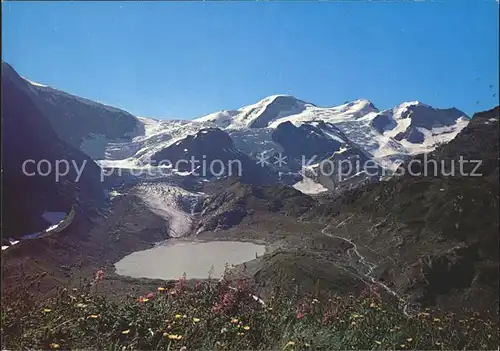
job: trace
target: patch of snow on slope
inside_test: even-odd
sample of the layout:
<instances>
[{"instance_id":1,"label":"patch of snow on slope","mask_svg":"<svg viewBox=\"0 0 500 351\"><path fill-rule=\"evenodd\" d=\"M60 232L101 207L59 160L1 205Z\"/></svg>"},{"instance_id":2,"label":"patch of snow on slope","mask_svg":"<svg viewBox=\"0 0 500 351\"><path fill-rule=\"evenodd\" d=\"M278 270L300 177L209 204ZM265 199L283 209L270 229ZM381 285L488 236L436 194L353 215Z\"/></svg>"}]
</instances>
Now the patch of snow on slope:
<instances>
[{"instance_id":1,"label":"patch of snow on slope","mask_svg":"<svg viewBox=\"0 0 500 351\"><path fill-rule=\"evenodd\" d=\"M29 80L23 77L21 77L25 80L31 84L31 85L41 87L47 87L49 86L45 85Z\"/></svg>"},{"instance_id":2,"label":"patch of snow on slope","mask_svg":"<svg viewBox=\"0 0 500 351\"><path fill-rule=\"evenodd\" d=\"M64 212L50 212L46 211L40 216L50 223L50 226L41 232L32 233L23 235L21 238L23 240L37 239L39 237L59 227L64 223L66 218L68 214Z\"/></svg>"},{"instance_id":3,"label":"patch of snow on slope","mask_svg":"<svg viewBox=\"0 0 500 351\"><path fill-rule=\"evenodd\" d=\"M311 178L305 176L304 175L302 180L294 184L293 186L295 189L300 191L305 194L317 194L328 190L327 188L311 179Z\"/></svg>"}]
</instances>

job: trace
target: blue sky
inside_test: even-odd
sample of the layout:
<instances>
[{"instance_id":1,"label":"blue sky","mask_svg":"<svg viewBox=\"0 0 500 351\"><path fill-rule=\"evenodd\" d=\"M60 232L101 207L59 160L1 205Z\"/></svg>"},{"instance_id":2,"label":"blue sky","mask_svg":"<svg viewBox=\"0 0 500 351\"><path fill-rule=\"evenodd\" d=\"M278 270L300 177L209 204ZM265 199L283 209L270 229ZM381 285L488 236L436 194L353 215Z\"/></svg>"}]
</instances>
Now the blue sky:
<instances>
[{"instance_id":1,"label":"blue sky","mask_svg":"<svg viewBox=\"0 0 500 351\"><path fill-rule=\"evenodd\" d=\"M125 109L139 116L162 118L192 118L223 109L233 109L253 103L266 96L280 93L289 94L321 106L331 106L358 98L370 99L379 109L389 108L403 101L416 100L441 108L455 106L469 114L498 105L498 65L498 3L494 0L456 0L441 2L321 2L311 1L259 2L34 2L19 3L2 2L3 17L2 30L3 60L11 64L24 77L75 94Z\"/></svg>"}]
</instances>

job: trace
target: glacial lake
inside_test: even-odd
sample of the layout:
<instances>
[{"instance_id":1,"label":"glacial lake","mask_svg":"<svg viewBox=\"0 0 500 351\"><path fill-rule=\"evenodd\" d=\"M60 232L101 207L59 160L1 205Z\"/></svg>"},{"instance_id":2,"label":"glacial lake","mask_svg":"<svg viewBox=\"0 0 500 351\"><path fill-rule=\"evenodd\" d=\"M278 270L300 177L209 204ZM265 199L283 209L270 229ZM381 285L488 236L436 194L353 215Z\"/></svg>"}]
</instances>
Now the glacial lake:
<instances>
[{"instance_id":1,"label":"glacial lake","mask_svg":"<svg viewBox=\"0 0 500 351\"><path fill-rule=\"evenodd\" d=\"M173 280L179 279L185 272L187 279L206 279L212 269L211 278L222 278L226 264L233 265L244 263L264 254L265 246L247 242L225 241L212 241L208 242L181 242L169 243L146 250L134 252L115 263L116 274L136 278L143 278Z\"/></svg>"}]
</instances>

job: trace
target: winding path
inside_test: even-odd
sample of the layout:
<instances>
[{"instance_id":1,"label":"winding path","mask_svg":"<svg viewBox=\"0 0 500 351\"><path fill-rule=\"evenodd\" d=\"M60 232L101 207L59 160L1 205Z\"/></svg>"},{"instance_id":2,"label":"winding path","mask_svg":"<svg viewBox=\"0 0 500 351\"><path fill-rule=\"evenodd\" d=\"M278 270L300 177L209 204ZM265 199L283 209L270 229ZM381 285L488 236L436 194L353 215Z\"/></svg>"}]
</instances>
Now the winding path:
<instances>
[{"instance_id":1,"label":"winding path","mask_svg":"<svg viewBox=\"0 0 500 351\"><path fill-rule=\"evenodd\" d=\"M377 280L374 276L374 271L377 267L377 265L367 260L366 257L361 254L358 249L358 246L350 239L332 234L327 232L330 226L328 225L322 229L321 233L327 236L339 239L349 243L352 247L347 250L349 257L352 257L353 253L357 257L357 261L363 266L366 267L367 271L366 273L359 272L372 283L382 288L388 293L393 296L398 300L400 308L401 308L406 316L412 316L416 312L416 308L410 302L405 299L399 294L394 290L389 287L385 284Z\"/></svg>"}]
</instances>

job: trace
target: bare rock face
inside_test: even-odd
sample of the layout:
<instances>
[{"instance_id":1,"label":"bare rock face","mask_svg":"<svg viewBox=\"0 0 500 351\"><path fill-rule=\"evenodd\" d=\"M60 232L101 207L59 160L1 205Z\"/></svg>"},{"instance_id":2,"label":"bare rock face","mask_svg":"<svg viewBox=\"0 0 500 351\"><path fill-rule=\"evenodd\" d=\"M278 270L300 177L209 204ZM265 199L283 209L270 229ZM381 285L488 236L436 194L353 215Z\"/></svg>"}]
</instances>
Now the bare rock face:
<instances>
[{"instance_id":1,"label":"bare rock face","mask_svg":"<svg viewBox=\"0 0 500 351\"><path fill-rule=\"evenodd\" d=\"M291 122L285 122L280 124L273 132L272 136L273 140L284 148L284 152L287 157L299 160L303 157L310 158L315 157L319 160L330 155L334 152L338 150L347 143L347 139L339 129L332 125L321 122L314 125L309 123L305 123L298 127L294 126ZM326 130L340 137L337 138L328 137L322 130Z\"/></svg>"},{"instance_id":2,"label":"bare rock face","mask_svg":"<svg viewBox=\"0 0 500 351\"><path fill-rule=\"evenodd\" d=\"M237 176L250 183L259 184L273 184L277 182L278 178L276 173L268 167L261 167L251 158L246 154L242 152L235 147L231 138L227 133L218 128L206 128L201 130L194 135L190 135L156 153L152 157L152 161L158 165L169 165L181 172L188 172L196 176L214 179L214 178L230 176Z\"/></svg>"},{"instance_id":3,"label":"bare rock face","mask_svg":"<svg viewBox=\"0 0 500 351\"><path fill-rule=\"evenodd\" d=\"M297 217L306 212L313 206L314 200L310 197L293 188L281 185L269 186L258 186L242 183L235 178L229 185L227 180L223 183L226 184L225 188L214 193L205 200L198 225L198 232L228 229L242 222L246 216L250 216L255 213L279 213L295 217Z\"/></svg>"}]
</instances>

